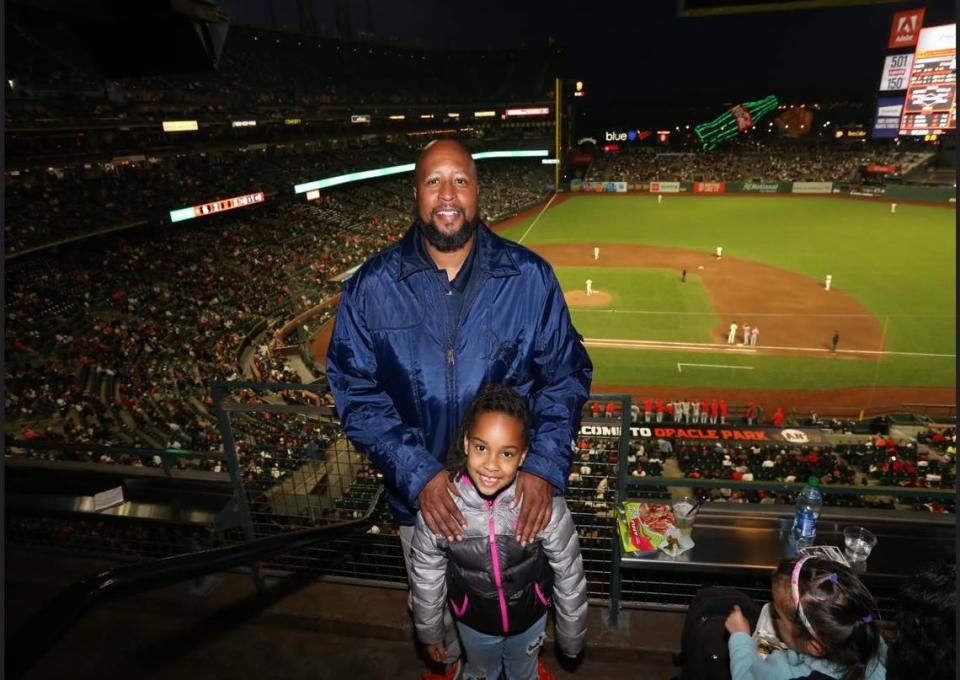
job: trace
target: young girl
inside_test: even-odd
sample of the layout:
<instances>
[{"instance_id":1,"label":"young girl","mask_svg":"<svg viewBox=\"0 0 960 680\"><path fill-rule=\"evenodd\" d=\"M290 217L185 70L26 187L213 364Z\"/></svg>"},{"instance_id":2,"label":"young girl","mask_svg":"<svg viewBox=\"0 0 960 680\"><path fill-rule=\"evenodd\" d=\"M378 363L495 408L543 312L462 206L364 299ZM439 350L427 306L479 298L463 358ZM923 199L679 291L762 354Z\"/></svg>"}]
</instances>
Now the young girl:
<instances>
[{"instance_id":1,"label":"young girl","mask_svg":"<svg viewBox=\"0 0 960 680\"><path fill-rule=\"evenodd\" d=\"M819 558L802 557L783 560L773 576L771 612L778 637L790 650L773 652L761 661L747 621L736 605L726 621L726 628L731 634L728 642L732 680L776 680L804 677L816 672L838 680L884 680L887 651L875 620L876 606L872 596L849 568L839 563Z\"/></svg>"},{"instance_id":2,"label":"young girl","mask_svg":"<svg viewBox=\"0 0 960 680\"><path fill-rule=\"evenodd\" d=\"M466 656L464 678L498 678L502 668L509 680L537 679L539 651L543 641L547 610L553 604L556 608L556 642L567 656L578 656L584 645L587 615L587 590L577 534L569 511L562 497L553 498L552 517L546 529L525 547L514 538L520 507L511 510L517 474L528 452L530 421L524 401L511 389L501 385L485 385L468 408L450 458L451 478L460 494L453 498L467 521L462 541L450 541L432 534L419 514L411 547L411 589L416 629L433 661L444 664L447 655L443 643L443 610L450 603Z\"/></svg>"}]
</instances>

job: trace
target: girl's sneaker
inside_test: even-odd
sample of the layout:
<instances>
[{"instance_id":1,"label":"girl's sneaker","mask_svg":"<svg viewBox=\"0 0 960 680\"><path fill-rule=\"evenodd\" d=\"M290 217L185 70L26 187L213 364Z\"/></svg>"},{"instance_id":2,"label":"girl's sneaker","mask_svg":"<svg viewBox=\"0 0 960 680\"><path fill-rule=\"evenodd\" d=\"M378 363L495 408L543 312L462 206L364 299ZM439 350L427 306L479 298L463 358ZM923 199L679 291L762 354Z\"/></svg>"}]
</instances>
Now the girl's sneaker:
<instances>
[{"instance_id":1,"label":"girl's sneaker","mask_svg":"<svg viewBox=\"0 0 960 680\"><path fill-rule=\"evenodd\" d=\"M463 668L461 659L457 659L444 673L436 673L430 670L425 671L421 676L422 680L460 680Z\"/></svg>"},{"instance_id":2,"label":"girl's sneaker","mask_svg":"<svg viewBox=\"0 0 960 680\"><path fill-rule=\"evenodd\" d=\"M538 659L538 680L557 680L556 675L543 664L542 657Z\"/></svg>"}]
</instances>

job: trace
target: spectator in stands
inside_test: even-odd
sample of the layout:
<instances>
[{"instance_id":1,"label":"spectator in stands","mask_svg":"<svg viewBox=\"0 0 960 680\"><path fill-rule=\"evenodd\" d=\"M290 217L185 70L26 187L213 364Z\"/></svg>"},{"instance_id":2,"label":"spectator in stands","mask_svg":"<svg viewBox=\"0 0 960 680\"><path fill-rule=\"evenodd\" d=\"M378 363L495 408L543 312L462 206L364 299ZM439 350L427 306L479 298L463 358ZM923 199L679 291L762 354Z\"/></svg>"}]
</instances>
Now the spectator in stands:
<instances>
[{"instance_id":1,"label":"spectator in stands","mask_svg":"<svg viewBox=\"0 0 960 680\"><path fill-rule=\"evenodd\" d=\"M759 678L775 680L804 677L816 671L830 678L849 680L882 680L885 675L886 646L880 635L875 600L850 568L842 564L819 558L803 557L785 559L778 567L772 579L772 616L778 639L786 645L787 651L776 649L762 659L757 654L757 642L751 637L752 627L736 604L726 621L732 680Z\"/></svg>"},{"instance_id":2,"label":"spectator in stands","mask_svg":"<svg viewBox=\"0 0 960 680\"><path fill-rule=\"evenodd\" d=\"M539 257L493 234L478 217L479 190L475 165L468 151L458 141L442 140L428 145L418 160L414 174L417 218L400 243L369 260L346 284L328 354L327 374L344 430L384 475L388 498L400 524L404 556L407 560L417 506L431 532L453 541L463 536L464 518L450 494L458 493L446 474L444 465L453 434L448 427L453 413L463 413L482 382L511 382L519 377L512 367L522 365L531 371L517 387L532 405L533 434L524 472L519 472L516 498L523 498L516 532L521 543L529 543L550 521L553 491L565 489L571 462L570 442L576 440L581 410L589 394L592 366L572 324L561 289L549 265ZM488 316L489 332L459 332L477 320L479 311ZM422 300L438 293L442 308L423 312ZM500 340L500 346L490 356L487 339L491 334ZM448 396L450 371L454 371L457 394ZM418 347L416 367L406 361L413 346ZM534 339L551 338L545 348L535 344ZM459 649L452 649L449 659L459 658Z\"/></svg>"},{"instance_id":3,"label":"spectator in stands","mask_svg":"<svg viewBox=\"0 0 960 680\"><path fill-rule=\"evenodd\" d=\"M927 565L905 580L899 591L898 608L895 617L897 625L897 635L895 641L890 645L887 657L887 679L892 680L936 680L956 677L956 565L942 562Z\"/></svg>"}]
</instances>

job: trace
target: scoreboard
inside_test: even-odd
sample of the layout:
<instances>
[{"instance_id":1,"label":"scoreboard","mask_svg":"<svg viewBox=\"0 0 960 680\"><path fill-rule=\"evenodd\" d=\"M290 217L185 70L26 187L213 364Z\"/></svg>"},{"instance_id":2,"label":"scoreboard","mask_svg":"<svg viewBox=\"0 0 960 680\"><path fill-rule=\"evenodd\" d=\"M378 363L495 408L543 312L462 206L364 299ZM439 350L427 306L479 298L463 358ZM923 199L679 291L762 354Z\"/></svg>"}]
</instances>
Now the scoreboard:
<instances>
[{"instance_id":1,"label":"scoreboard","mask_svg":"<svg viewBox=\"0 0 960 680\"><path fill-rule=\"evenodd\" d=\"M938 134L956 128L956 23L921 29L907 85L899 131L900 135L921 135Z\"/></svg>"},{"instance_id":2,"label":"scoreboard","mask_svg":"<svg viewBox=\"0 0 960 680\"><path fill-rule=\"evenodd\" d=\"M898 54L886 56L880 89L882 91L899 91L906 90L913 61L913 54Z\"/></svg>"}]
</instances>

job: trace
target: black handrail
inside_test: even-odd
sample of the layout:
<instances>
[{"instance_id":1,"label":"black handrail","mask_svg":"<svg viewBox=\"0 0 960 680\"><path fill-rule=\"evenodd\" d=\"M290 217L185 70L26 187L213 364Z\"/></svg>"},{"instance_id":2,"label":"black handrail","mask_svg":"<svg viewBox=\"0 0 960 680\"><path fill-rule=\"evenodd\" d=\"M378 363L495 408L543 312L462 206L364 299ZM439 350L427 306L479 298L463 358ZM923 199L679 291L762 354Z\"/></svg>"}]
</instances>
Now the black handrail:
<instances>
[{"instance_id":1,"label":"black handrail","mask_svg":"<svg viewBox=\"0 0 960 680\"><path fill-rule=\"evenodd\" d=\"M5 438L5 449L17 448L70 451L86 451L116 455L176 457L191 458L200 458L216 460L224 460L225 454L221 451L197 451L185 449L135 447L120 445L107 445L79 442L62 442L46 440L26 440Z\"/></svg>"},{"instance_id":2,"label":"black handrail","mask_svg":"<svg viewBox=\"0 0 960 680\"><path fill-rule=\"evenodd\" d=\"M27 620L8 641L7 678L18 678L28 671L44 653L66 634L87 610L105 601L135 594L255 562L265 557L293 552L320 542L366 530L372 525L372 515L384 490L380 487L374 496L364 516L355 520L257 539L244 543L119 567L85 578L62 591Z\"/></svg>"}]
</instances>

